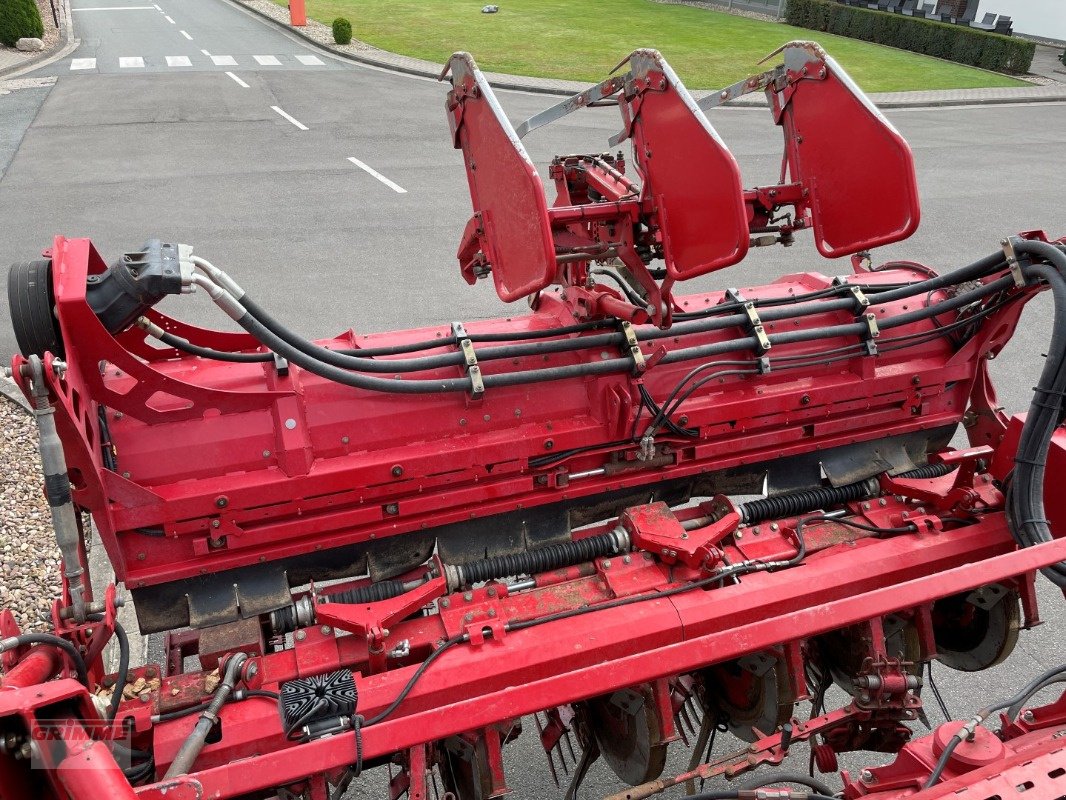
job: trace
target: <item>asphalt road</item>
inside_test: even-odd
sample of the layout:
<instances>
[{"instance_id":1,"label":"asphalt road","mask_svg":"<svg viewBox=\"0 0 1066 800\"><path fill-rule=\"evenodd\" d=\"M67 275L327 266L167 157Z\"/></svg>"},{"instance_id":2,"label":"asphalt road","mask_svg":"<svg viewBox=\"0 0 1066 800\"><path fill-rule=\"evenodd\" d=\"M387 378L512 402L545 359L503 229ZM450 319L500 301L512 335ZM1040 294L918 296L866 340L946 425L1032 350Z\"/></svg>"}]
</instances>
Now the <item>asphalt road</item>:
<instances>
[{"instance_id":1,"label":"asphalt road","mask_svg":"<svg viewBox=\"0 0 1066 800\"><path fill-rule=\"evenodd\" d=\"M82 48L39 74L59 77L54 87L20 89L0 97L0 263L35 257L57 235L90 236L108 261L154 236L194 244L198 253L230 271L248 291L293 327L311 336L447 323L525 311L499 302L489 284L468 287L459 277L454 254L470 208L461 158L450 146L441 84L334 61L220 0L165 0L159 4L124 0L134 10L90 11L120 5L119 0L77 0L74 17ZM925 220L912 240L877 252L878 259L911 258L944 270L963 265L996 249L1002 235L1037 228L1066 235L1061 183L1066 156L1066 106L1036 105L894 111L888 114L913 146L917 159ZM972 676L941 669L937 675L951 710L961 717L987 698L1004 696L1028 676L1060 660L1066 644L1058 612L1063 597L1042 586L1048 624L1024 635L1011 663ZM728 109L713 112L711 120L737 155L748 185L776 180L781 138L765 111ZM995 365L1004 407L1020 409L1027 405L1049 330L1049 303L1037 299L1011 345ZM694 283L693 289L763 283L789 271L848 272L847 262L825 262L803 236L794 248L757 251L743 264ZM554 153L599 151L619 125L615 111L586 110L527 138L532 157L542 166ZM517 798L557 796L528 725L508 773ZM167 310L199 323L225 325L214 307L202 296L168 302ZM553 101L535 95L501 91L501 101L517 122ZM581 796L595 798L617 787L605 770L596 764ZM6 305L0 308L0 354L14 350ZM368 779L352 796L384 797L380 776ZM877 214L878 186L870 186L868 213ZM668 770L689 756L677 745ZM876 763L877 756L859 755L847 764ZM390 185L352 162L353 158L378 172ZM188 59L189 66L168 65L167 57Z\"/></svg>"}]
</instances>

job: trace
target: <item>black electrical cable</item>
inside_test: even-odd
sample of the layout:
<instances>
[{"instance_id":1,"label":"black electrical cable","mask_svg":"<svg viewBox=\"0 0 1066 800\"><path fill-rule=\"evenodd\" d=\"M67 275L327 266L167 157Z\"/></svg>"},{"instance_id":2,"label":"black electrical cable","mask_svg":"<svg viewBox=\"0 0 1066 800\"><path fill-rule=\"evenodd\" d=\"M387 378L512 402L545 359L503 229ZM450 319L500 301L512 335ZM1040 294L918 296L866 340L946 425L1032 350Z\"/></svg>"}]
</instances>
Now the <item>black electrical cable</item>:
<instances>
[{"instance_id":1,"label":"black electrical cable","mask_svg":"<svg viewBox=\"0 0 1066 800\"><path fill-rule=\"evenodd\" d=\"M198 356L226 362L237 363L271 362L274 358L273 353L250 353L221 351L194 344L183 338L164 332L158 336L158 340L169 346L187 353Z\"/></svg>"},{"instance_id":2,"label":"black electrical cable","mask_svg":"<svg viewBox=\"0 0 1066 800\"><path fill-rule=\"evenodd\" d=\"M926 664L929 685L932 691L940 709L944 717L945 721L949 721L953 718L944 700L940 691L935 682L933 675L933 661L929 660Z\"/></svg>"},{"instance_id":3,"label":"black electrical cable","mask_svg":"<svg viewBox=\"0 0 1066 800\"><path fill-rule=\"evenodd\" d=\"M205 702L179 710L171 712L162 713L153 718L156 722L166 722L200 713L209 707L210 701ZM268 699L277 702L280 698L276 692L265 690L244 689L235 691L226 702L231 703L253 697Z\"/></svg>"},{"instance_id":4,"label":"black electrical cable","mask_svg":"<svg viewBox=\"0 0 1066 800\"><path fill-rule=\"evenodd\" d=\"M53 634L45 633L24 633L14 637L17 646L30 645L34 644L51 646L61 649L73 662L78 681L88 689L90 688L85 661L78 649L69 641Z\"/></svg>"}]
</instances>

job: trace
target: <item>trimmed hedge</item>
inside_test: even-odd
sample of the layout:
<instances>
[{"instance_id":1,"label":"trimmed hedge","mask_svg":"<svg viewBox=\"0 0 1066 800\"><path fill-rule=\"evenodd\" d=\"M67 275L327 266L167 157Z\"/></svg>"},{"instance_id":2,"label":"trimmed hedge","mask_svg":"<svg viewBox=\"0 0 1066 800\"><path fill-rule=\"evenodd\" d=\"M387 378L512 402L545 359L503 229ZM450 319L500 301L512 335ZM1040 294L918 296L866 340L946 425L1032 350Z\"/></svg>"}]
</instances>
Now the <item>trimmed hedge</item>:
<instances>
[{"instance_id":1,"label":"trimmed hedge","mask_svg":"<svg viewBox=\"0 0 1066 800\"><path fill-rule=\"evenodd\" d=\"M44 31L43 23L35 0L0 0L0 43L12 48L20 38L42 38Z\"/></svg>"},{"instance_id":2,"label":"trimmed hedge","mask_svg":"<svg viewBox=\"0 0 1066 800\"><path fill-rule=\"evenodd\" d=\"M788 0L786 22L792 25L894 47L998 72L1020 74L1028 72L1035 53L1035 43L1017 38L977 30L969 27L899 14L848 6L832 0Z\"/></svg>"},{"instance_id":3,"label":"trimmed hedge","mask_svg":"<svg viewBox=\"0 0 1066 800\"><path fill-rule=\"evenodd\" d=\"M342 45L346 45L350 44L353 37L353 30L350 22L347 18L337 17L332 24L332 31L336 43Z\"/></svg>"}]
</instances>

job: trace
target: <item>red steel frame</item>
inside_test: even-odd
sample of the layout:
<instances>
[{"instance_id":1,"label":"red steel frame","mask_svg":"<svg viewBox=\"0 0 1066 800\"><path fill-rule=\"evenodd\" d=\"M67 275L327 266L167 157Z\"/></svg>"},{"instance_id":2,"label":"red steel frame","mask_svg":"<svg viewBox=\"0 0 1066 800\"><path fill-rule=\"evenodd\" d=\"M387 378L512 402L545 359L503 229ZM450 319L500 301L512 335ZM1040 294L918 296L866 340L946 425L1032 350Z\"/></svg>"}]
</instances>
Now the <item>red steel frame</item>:
<instances>
[{"instance_id":1,"label":"red steel frame","mask_svg":"<svg viewBox=\"0 0 1066 800\"><path fill-rule=\"evenodd\" d=\"M892 739L921 704L905 685L905 666L885 653L883 619L895 614L916 630L923 662L937 656L931 608L940 599L998 583L1020 596L1027 626L1040 622L1033 589L1036 570L1066 558L1066 539L1018 551L1006 525L998 483L1009 473L1020 424L998 409L986 365L1012 335L1024 302L1005 305L958 351L944 340L799 369L725 378L684 406L693 441L667 436L655 462L643 463L626 437L640 409L640 386L661 399L693 365L659 362L668 352L736 338L736 331L688 332L682 323L633 352L602 353L600 348L480 364L486 375L629 356L634 371L487 391L484 395L390 396L338 386L293 366L214 363L151 346L140 329L109 335L86 302L86 278L107 268L88 240L57 238L50 254L58 324L67 347L63 366L46 357L45 372L78 506L92 513L119 581L145 591L201 575L288 559L303 553L381 540L448 524L965 423L975 450L932 454L961 466L946 478L908 481L883 475L880 503L849 503L849 514L875 527L915 524L915 532L884 539L825 520L806 529L807 558L797 568L746 575L740 584L679 590L722 563L787 561L797 552L798 519L742 527L734 514L688 534L679 523L710 509L632 508L622 518L635 550L536 577L533 589L512 593L502 581L451 594L441 574L401 597L366 605L322 603L286 649L268 648L260 630L218 646L203 631L168 635L168 664L139 666L135 674L161 683L120 707L120 725L103 726L85 691L69 678L45 679L70 666L47 646L31 649L0 683L0 722L17 718L31 731L50 718L66 744L66 758L31 780L0 753L0 798L89 797L101 784L115 798L265 797L281 785L316 798L355 761L356 734L350 731L300 744L287 741L276 704L259 698L230 703L219 712L224 736L204 748L190 774L132 789L100 740L122 732L154 754L156 775L166 771L197 717L153 722L152 716L193 706L211 696L202 672L183 673L181 655L198 650L205 663L222 665L238 649L251 655L240 673L246 688L275 690L288 681L348 668L355 670L359 714L369 719L388 707L438 643L465 633L469 640L440 656L391 716L359 733L365 761L397 756L406 769L393 790L422 798L435 743L466 733L498 755L509 720L645 683L662 706L668 680L753 653L779 653L798 697L806 696L807 645L820 634L858 625L869 631L869 670L891 687L794 728L794 741L825 735L840 750L860 748L872 729ZM615 159L568 156L552 165L560 200L550 209L520 141L469 55L454 58L448 108L455 144L464 150L475 208L458 256L469 281L491 273L502 298L536 295L532 316L469 324L467 332L518 334L605 316L666 327L675 314L712 307L727 299L722 291L673 298L672 283L734 263L785 204L796 213L774 236L813 227L819 251L831 257L907 237L918 223L910 150L835 64L812 44L786 46L784 66L748 83L768 91L775 120L785 132L787 174L778 186L743 190L731 155L667 64L652 50L633 54L626 75L596 88L600 98L616 94L643 184L636 188ZM784 732L764 731L749 750L625 794L637 798L690 778L732 774L785 758ZM99 653L116 616L113 585L104 598L104 622L76 624L55 607L55 629L85 646L94 681L104 679ZM629 267L651 302L643 309L592 278L591 265L609 252ZM201 346L236 352L259 346L250 336L196 328L152 310L156 324ZM363 337L349 332L323 343L333 349L399 345L449 334L434 328ZM761 302L830 287L824 275L802 273L741 293ZM850 283L872 286L913 282L929 274L919 264L874 271L858 256ZM853 207L855 175L864 162L886 191L881 215ZM768 333L853 321L858 312L837 310L767 325ZM560 612L635 597L647 599L521 630L509 627ZM839 149L840 113L852 121L878 157ZM1015 731L1020 754L1054 753L1045 729ZM636 256L639 245L660 249L668 266L661 284ZM104 409L119 470L104 468L98 409ZM875 318L902 314L914 299L869 306ZM1066 435L1052 447L1050 470L1066 469ZM1060 497L1049 497L1048 518L1061 529L1066 511ZM892 331L902 337L934 331L927 320ZM668 155L689 143L699 153L694 165ZM775 348L774 356L810 354L812 345ZM714 239L697 235L708 222L721 222ZM545 465L538 457L581 450ZM13 634L10 615L0 617L0 632ZM922 742L906 754L924 764ZM852 781L847 797L871 793Z\"/></svg>"}]
</instances>

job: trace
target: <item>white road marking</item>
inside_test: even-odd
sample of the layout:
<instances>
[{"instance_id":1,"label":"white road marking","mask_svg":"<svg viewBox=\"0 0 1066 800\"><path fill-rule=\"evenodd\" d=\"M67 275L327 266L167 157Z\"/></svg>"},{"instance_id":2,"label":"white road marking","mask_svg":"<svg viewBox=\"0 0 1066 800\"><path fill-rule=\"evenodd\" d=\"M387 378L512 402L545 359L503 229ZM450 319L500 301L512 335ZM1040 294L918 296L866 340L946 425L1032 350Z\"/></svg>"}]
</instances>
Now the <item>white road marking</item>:
<instances>
[{"instance_id":1,"label":"white road marking","mask_svg":"<svg viewBox=\"0 0 1066 800\"><path fill-rule=\"evenodd\" d=\"M176 24L175 22L170 16L164 15L164 18L171 24Z\"/></svg>"},{"instance_id":2,"label":"white road marking","mask_svg":"<svg viewBox=\"0 0 1066 800\"><path fill-rule=\"evenodd\" d=\"M119 57L119 64L120 68L144 68L145 65L143 57Z\"/></svg>"},{"instance_id":3,"label":"white road marking","mask_svg":"<svg viewBox=\"0 0 1066 800\"><path fill-rule=\"evenodd\" d=\"M309 129L300 122L277 106L273 106L270 108L301 130L305 131Z\"/></svg>"},{"instance_id":4,"label":"white road marking","mask_svg":"<svg viewBox=\"0 0 1066 800\"><path fill-rule=\"evenodd\" d=\"M168 67L188 67L192 65L189 57L185 56L167 56L166 59Z\"/></svg>"},{"instance_id":5,"label":"white road marking","mask_svg":"<svg viewBox=\"0 0 1066 800\"><path fill-rule=\"evenodd\" d=\"M353 157L349 157L348 160L355 165L377 179L384 184L398 193L407 193L407 190L392 181L363 162Z\"/></svg>"},{"instance_id":6,"label":"white road marking","mask_svg":"<svg viewBox=\"0 0 1066 800\"><path fill-rule=\"evenodd\" d=\"M161 7L160 6L156 4L154 7L161 12L163 11Z\"/></svg>"},{"instance_id":7,"label":"white road marking","mask_svg":"<svg viewBox=\"0 0 1066 800\"><path fill-rule=\"evenodd\" d=\"M74 71L79 70L86 70L95 69L97 64L96 58L76 58L71 60L70 70Z\"/></svg>"},{"instance_id":8,"label":"white road marking","mask_svg":"<svg viewBox=\"0 0 1066 800\"><path fill-rule=\"evenodd\" d=\"M210 57L211 54L207 51L203 49L200 51L206 56Z\"/></svg>"},{"instance_id":9,"label":"white road marking","mask_svg":"<svg viewBox=\"0 0 1066 800\"><path fill-rule=\"evenodd\" d=\"M92 7L72 8L72 11L76 12L91 11L108 11L143 10L152 10L155 6L121 6L117 7Z\"/></svg>"},{"instance_id":10,"label":"white road marking","mask_svg":"<svg viewBox=\"0 0 1066 800\"><path fill-rule=\"evenodd\" d=\"M272 55L264 55L266 56L255 55L254 58L258 64L265 66L279 66L282 64L277 57Z\"/></svg>"},{"instance_id":11,"label":"white road marking","mask_svg":"<svg viewBox=\"0 0 1066 800\"><path fill-rule=\"evenodd\" d=\"M181 30L180 32L186 39L192 41L193 37L185 31Z\"/></svg>"},{"instance_id":12,"label":"white road marking","mask_svg":"<svg viewBox=\"0 0 1066 800\"><path fill-rule=\"evenodd\" d=\"M217 66L237 66L237 61L231 56L225 55L223 56L210 56L213 62Z\"/></svg>"},{"instance_id":13,"label":"white road marking","mask_svg":"<svg viewBox=\"0 0 1066 800\"><path fill-rule=\"evenodd\" d=\"M232 72L228 72L224 73L231 78L240 86L244 88L250 88L248 84Z\"/></svg>"},{"instance_id":14,"label":"white road marking","mask_svg":"<svg viewBox=\"0 0 1066 800\"><path fill-rule=\"evenodd\" d=\"M323 65L323 63L316 55L302 54L298 54L294 57L302 64L307 65Z\"/></svg>"}]
</instances>

